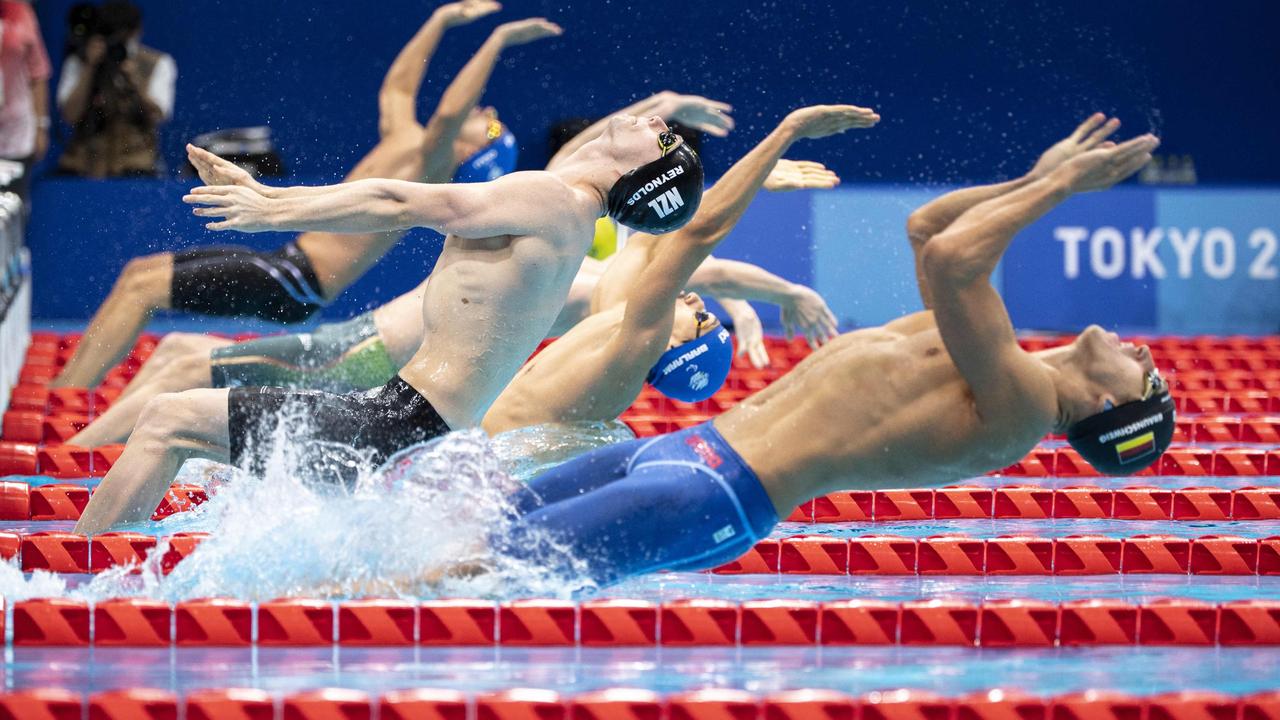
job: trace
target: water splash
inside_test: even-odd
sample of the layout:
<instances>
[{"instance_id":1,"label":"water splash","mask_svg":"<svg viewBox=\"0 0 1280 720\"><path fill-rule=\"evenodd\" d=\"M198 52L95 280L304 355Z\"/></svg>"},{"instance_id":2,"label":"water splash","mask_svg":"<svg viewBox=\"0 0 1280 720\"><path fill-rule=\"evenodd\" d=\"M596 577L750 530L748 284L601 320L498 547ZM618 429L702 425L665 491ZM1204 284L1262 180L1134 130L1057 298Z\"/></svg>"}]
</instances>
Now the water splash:
<instances>
[{"instance_id":1,"label":"water splash","mask_svg":"<svg viewBox=\"0 0 1280 720\"><path fill-rule=\"evenodd\" d=\"M80 587L69 587L63 578L38 572L27 580L15 566L0 567L0 593L12 599L42 596L72 596L92 601L112 597L143 596L175 601L188 598L222 596L259 601L283 596L345 597L374 595L425 598L444 596L504 599L523 596L568 597L595 589L583 572L584 564L571 558L554 537L521 535L526 557L556 558L549 564L493 553L491 540L506 534L517 518L508 497L521 484L507 472L508 462L481 431L463 431L400 452L376 472L361 472L352 486L316 481L313 471L326 481L332 477L307 456L308 443L277 443L261 478L230 470L213 473L210 480L221 485L208 502L193 510L147 526L145 531L162 535L202 529L212 534L166 577L158 566L164 547L152 552L138 575L122 569L102 574ZM579 448L589 434L566 433L539 446L565 449L576 436ZM618 437L616 428L590 436Z\"/></svg>"}]
</instances>

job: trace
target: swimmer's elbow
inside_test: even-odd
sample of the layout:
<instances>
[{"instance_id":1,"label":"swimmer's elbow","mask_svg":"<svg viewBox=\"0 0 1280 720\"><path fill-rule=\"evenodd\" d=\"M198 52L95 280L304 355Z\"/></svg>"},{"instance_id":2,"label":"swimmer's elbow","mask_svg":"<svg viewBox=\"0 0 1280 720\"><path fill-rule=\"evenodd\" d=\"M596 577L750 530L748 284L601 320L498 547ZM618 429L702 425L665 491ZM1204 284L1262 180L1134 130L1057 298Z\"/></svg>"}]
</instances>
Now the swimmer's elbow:
<instances>
[{"instance_id":1,"label":"swimmer's elbow","mask_svg":"<svg viewBox=\"0 0 1280 720\"><path fill-rule=\"evenodd\" d=\"M925 245L936 232L936 226L920 208L910 214L907 220L906 229L908 238L912 244L918 247Z\"/></svg>"},{"instance_id":2,"label":"swimmer's elbow","mask_svg":"<svg viewBox=\"0 0 1280 720\"><path fill-rule=\"evenodd\" d=\"M975 251L975 244L963 241L963 237L952 235L938 235L924 246L922 253L922 262L927 278L934 283L964 284L989 274L995 267L987 267L986 260Z\"/></svg>"}]
</instances>

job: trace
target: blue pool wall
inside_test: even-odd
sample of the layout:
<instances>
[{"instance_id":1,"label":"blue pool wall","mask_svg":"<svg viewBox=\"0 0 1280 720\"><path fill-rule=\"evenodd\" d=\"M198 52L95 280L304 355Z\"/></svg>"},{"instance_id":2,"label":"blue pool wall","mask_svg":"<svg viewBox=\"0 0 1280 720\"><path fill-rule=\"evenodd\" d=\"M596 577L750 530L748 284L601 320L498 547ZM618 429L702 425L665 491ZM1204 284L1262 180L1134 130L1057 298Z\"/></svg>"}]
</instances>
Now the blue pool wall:
<instances>
[{"instance_id":1,"label":"blue pool wall","mask_svg":"<svg viewBox=\"0 0 1280 720\"><path fill-rule=\"evenodd\" d=\"M1129 186L1072 198L1018 235L993 279L1019 329L1074 331L1094 321L1125 331L1171 333L1274 333L1280 330L1280 188L1157 189ZM825 296L845 328L878 324L921 308L904 228L909 212L949 188L853 184L836 190L760 196L716 255L755 262L793 281L812 285ZM28 240L32 253L35 319L89 318L128 259L139 255L201 244L233 242L261 248L275 248L288 237L280 234L239 234L206 232L179 199L189 184L178 180L124 180L105 182L50 178L37 185ZM415 286L434 264L442 242L437 233L415 230L361 280L324 311L325 318L347 317ZM761 307L766 325L777 326L777 311Z\"/></svg>"}]
</instances>

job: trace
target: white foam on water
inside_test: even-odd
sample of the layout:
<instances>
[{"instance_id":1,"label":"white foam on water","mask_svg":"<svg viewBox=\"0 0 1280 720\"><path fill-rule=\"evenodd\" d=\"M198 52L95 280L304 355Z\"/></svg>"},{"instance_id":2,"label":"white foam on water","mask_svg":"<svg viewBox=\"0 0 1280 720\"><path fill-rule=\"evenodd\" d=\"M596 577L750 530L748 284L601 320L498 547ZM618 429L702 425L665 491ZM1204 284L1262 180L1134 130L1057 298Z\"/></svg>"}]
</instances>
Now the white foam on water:
<instances>
[{"instance_id":1,"label":"white foam on water","mask_svg":"<svg viewBox=\"0 0 1280 720\"><path fill-rule=\"evenodd\" d=\"M567 558L564 549L549 537L522 537L522 543L538 543L534 556L555 559L556 573L539 564L493 553L491 537L501 537L515 518L508 497L519 485L486 435L478 430L456 432L396 454L379 472L359 472L353 485L334 483L331 461L316 463L317 446L301 439L296 416L280 421L261 478L225 469L211 474L218 486L206 504L146 527L147 532L163 535L198 530L212 533L166 577L158 566L164 547L152 552L138 575L124 568L103 574L76 588L57 576L39 572L26 579L15 566L0 566L0 593L12 600L42 596L70 596L92 601L113 597L140 596L171 600L217 596L256 600L293 596L320 597L387 596L426 598L438 596L504 598L527 596L566 597L594 588L582 574L583 563ZM356 464L348 447L332 462Z\"/></svg>"}]
</instances>

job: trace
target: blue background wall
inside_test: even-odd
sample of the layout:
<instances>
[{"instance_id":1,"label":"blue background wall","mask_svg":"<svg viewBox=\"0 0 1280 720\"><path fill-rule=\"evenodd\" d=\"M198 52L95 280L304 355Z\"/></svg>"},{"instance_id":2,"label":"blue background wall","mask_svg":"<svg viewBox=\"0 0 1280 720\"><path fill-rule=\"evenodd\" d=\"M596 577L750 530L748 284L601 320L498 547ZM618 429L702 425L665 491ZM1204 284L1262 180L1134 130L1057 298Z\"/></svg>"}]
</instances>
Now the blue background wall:
<instances>
[{"instance_id":1,"label":"blue background wall","mask_svg":"<svg viewBox=\"0 0 1280 720\"><path fill-rule=\"evenodd\" d=\"M1094 109L1120 115L1126 135L1151 130L1163 136L1162 152L1193 155L1201 181L1219 186L1279 184L1280 178L1280 77L1274 31L1280 24L1280 3L1262 0L1221 3L1147 0L1106 4L1017 0L809 2L648 0L510 1L503 13L447 35L428 73L421 107L427 113L450 78L498 21L543 14L565 26L565 37L512 50L494 74L486 101L496 104L520 138L523 167L544 162L546 126L569 115L600 115L660 88L699 93L733 103L739 129L728 138L707 140L703 156L713 179L795 106L818 102L853 102L876 107L885 119L876 130L795 148L791 157L820 159L842 174L845 192L771 197L752 210L721 254L753 260L825 292L846 322L866 325L908 311L918 304L901 226L908 211L934 193L918 186L989 181L1022 172L1038 151ZM145 10L147 43L173 53L179 66L176 115L162 134L171 166L180 162L182 142L197 133L221 127L269 123L297 182L337 179L375 140L375 93L390 60L435 5L417 0L381 0L377 3L282 0L138 0ZM1276 329L1263 312L1280 318L1280 280L1248 277L1243 266L1262 250L1251 234L1256 227L1280 228L1277 195L1263 190L1152 191L1135 188L1074 200L1014 246L999 278L1019 323L1068 329L1102 314L1125 326L1169 329ZM46 180L37 187L30 242L35 254L37 318L88 317L128 257L219 240L274 248L280 237L206 234L178 201L184 182ZM1157 281L1142 277L1094 278L1088 238L1081 243L1082 274L1063 277L1064 243L1053 235L1057 227L1116 228L1128 244L1132 228L1166 228L1229 229L1237 249L1236 268L1225 280L1198 272ZM342 317L414 285L433 261L439 238L417 233L326 312ZM50 52L59 55L69 0L41 0L38 6ZM1178 265L1168 237L1155 250L1167 267Z\"/></svg>"},{"instance_id":2,"label":"blue background wall","mask_svg":"<svg viewBox=\"0 0 1280 720\"><path fill-rule=\"evenodd\" d=\"M448 34L429 72L423 103L430 108L449 79L499 20L544 15L565 26L565 36L510 51L492 80L489 96L520 136L527 167L545 160L545 127L566 115L600 115L653 91L667 88L720 98L736 106L740 132L708 146L708 169L716 176L790 108L818 102L852 102L877 107L886 119L873 136L858 136L820 154L848 180L959 182L1023 170L1030 151L1092 109L1117 113L1133 132L1155 129L1165 138L1165 153L1193 153L1203 182L1270 182L1280 177L1280 135L1273 124L1280 106L1279 4L1273 0L1129 0L1107 4L1066 0L833 0L826 2L759 0L510 0L502 13ZM287 160L304 175L339 176L375 139L375 93L388 63L437 3L420 0L136 0L145 10L146 42L174 54L180 71L175 119L165 130L167 154L176 163L184 139L218 127L270 123L279 134ZM68 0L39 0L38 9L50 51L60 55Z\"/></svg>"}]
</instances>

